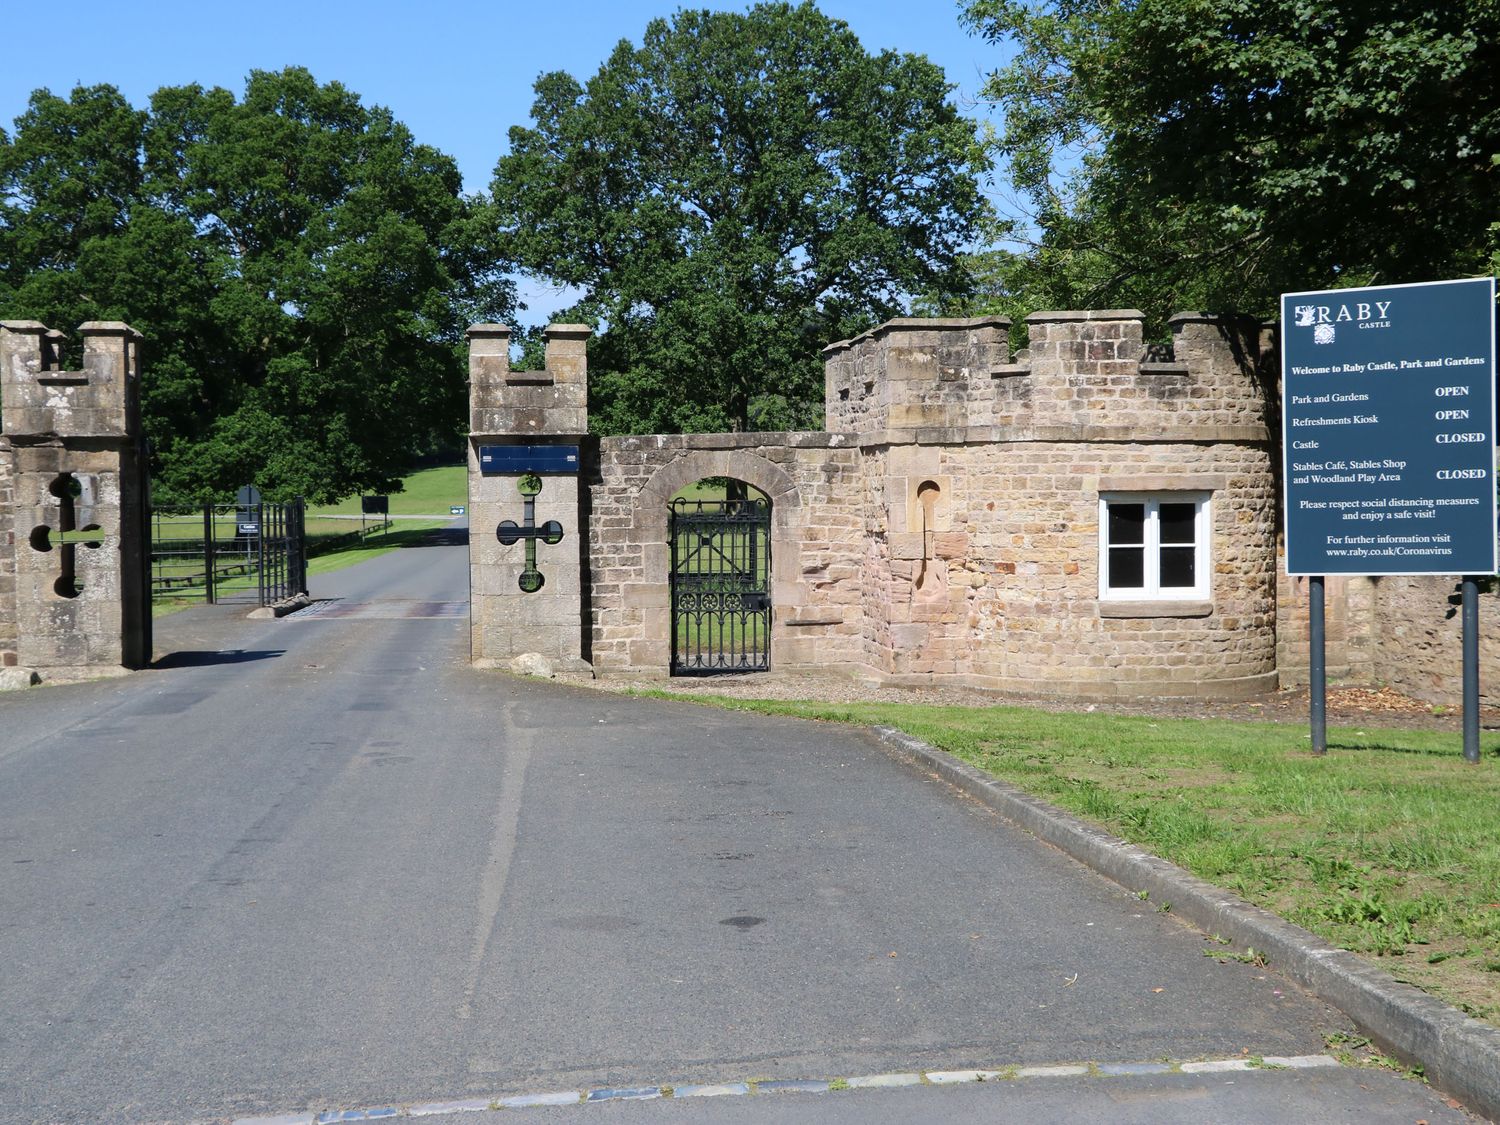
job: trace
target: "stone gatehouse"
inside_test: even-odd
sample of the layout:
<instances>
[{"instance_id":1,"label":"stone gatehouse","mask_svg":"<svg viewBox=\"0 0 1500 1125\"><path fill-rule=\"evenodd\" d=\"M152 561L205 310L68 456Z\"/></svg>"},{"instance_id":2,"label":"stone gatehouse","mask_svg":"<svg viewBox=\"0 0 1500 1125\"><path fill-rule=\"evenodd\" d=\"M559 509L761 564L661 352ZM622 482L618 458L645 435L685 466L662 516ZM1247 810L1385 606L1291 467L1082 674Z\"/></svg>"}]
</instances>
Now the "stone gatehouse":
<instances>
[{"instance_id":1,"label":"stone gatehouse","mask_svg":"<svg viewBox=\"0 0 1500 1125\"><path fill-rule=\"evenodd\" d=\"M1035 313L1027 353L1009 355L1007 319L896 320L825 350L825 432L586 438L585 328L553 326L546 372L509 372L506 329L481 325L473 329L471 470L473 657L482 664L503 663L528 650L609 673L668 670L672 628L667 525L670 497L702 478L732 478L766 495L771 505L771 664L778 669L835 668L897 685L944 681L997 690L1101 696L1122 693L1245 695L1272 689L1277 681L1277 493L1269 336L1257 322L1189 314L1173 318L1170 350L1145 346L1139 312L1110 311ZM537 547L548 585L532 596L517 589L522 546L498 544L493 527L520 514L514 478L481 472L480 448L522 442L576 442L582 463L576 477L546 477L534 519L555 519L567 532L559 544Z\"/></svg>"},{"instance_id":2,"label":"stone gatehouse","mask_svg":"<svg viewBox=\"0 0 1500 1125\"><path fill-rule=\"evenodd\" d=\"M668 673L674 636L668 503L704 477L738 481L768 502L766 614L771 667L831 669L892 684L957 683L1006 692L1091 696L1137 693L1238 697L1306 678L1306 582L1281 576L1274 338L1257 322L1187 313L1173 319L1171 347L1145 345L1139 313L1118 311L1035 313L1027 352L1011 357L1006 319L896 320L826 349L826 426L822 432L589 438L585 326L550 327L544 372L512 372L505 326L472 328L470 470L472 659L493 666L532 652L599 673ZM143 666L150 662L145 493L138 418L139 336L125 324L84 324L82 369L64 370L62 334L34 322L3 323L0 339L0 686ZM1453 578L1328 579L1329 674L1351 683L1385 683L1433 704L1458 702L1460 625ZM1500 618L1492 591L1481 609L1481 684L1486 704L1500 705ZM484 471L483 450L575 456L562 472Z\"/></svg>"}]
</instances>

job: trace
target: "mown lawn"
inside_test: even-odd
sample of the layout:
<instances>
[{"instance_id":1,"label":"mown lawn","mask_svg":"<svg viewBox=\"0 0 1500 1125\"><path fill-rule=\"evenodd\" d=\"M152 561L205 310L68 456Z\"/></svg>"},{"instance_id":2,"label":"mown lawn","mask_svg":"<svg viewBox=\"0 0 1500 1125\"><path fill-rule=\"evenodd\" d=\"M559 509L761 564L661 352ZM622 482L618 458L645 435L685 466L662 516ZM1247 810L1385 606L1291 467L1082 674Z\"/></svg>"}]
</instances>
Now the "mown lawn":
<instances>
[{"instance_id":1,"label":"mown lawn","mask_svg":"<svg viewBox=\"0 0 1500 1125\"><path fill-rule=\"evenodd\" d=\"M697 697L723 707L898 728L1106 828L1343 946L1375 959L1390 972L1492 1023L1500 1020L1500 734L1485 732L1480 766L1464 764L1456 734L1367 728L1332 728L1326 757L1312 756L1302 727L1262 723L1046 713L1015 707L971 708L892 704L839 705Z\"/></svg>"},{"instance_id":2,"label":"mown lawn","mask_svg":"<svg viewBox=\"0 0 1500 1125\"><path fill-rule=\"evenodd\" d=\"M419 470L404 478L402 491L389 494L389 511L392 516L427 515L445 516L451 506L467 505L467 467L460 464ZM308 517L327 515L360 515L362 508L360 495L345 498L337 504L309 508Z\"/></svg>"}]
</instances>

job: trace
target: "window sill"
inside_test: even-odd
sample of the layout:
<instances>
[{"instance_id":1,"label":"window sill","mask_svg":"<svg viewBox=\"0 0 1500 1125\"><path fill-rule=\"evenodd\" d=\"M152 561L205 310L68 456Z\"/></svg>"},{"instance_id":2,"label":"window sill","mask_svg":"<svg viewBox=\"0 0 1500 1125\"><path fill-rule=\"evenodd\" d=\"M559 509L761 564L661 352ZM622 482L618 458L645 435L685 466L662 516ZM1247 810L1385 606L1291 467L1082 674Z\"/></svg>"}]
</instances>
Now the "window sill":
<instances>
[{"instance_id":1,"label":"window sill","mask_svg":"<svg viewBox=\"0 0 1500 1125\"><path fill-rule=\"evenodd\" d=\"M1114 600L1102 599L1099 603L1099 617L1104 618L1130 618L1171 617L1182 618L1211 616L1214 604L1207 600Z\"/></svg>"}]
</instances>

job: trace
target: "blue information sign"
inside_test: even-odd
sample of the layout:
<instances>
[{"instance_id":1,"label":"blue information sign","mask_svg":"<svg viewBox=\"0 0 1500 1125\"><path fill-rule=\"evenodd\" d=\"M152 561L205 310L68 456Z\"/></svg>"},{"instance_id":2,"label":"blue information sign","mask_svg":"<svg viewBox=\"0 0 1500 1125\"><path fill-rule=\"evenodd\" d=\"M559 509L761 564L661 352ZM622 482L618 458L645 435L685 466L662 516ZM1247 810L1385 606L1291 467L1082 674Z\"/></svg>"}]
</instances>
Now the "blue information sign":
<instances>
[{"instance_id":1,"label":"blue information sign","mask_svg":"<svg viewBox=\"0 0 1500 1125\"><path fill-rule=\"evenodd\" d=\"M484 445L479 448L480 472L485 475L519 475L529 473L574 474L580 472L579 445Z\"/></svg>"},{"instance_id":2,"label":"blue information sign","mask_svg":"<svg viewBox=\"0 0 1500 1125\"><path fill-rule=\"evenodd\" d=\"M1282 297L1283 434L1287 561L1288 575L1492 574L1496 572L1495 393L1495 281L1484 279L1287 294Z\"/></svg>"}]
</instances>

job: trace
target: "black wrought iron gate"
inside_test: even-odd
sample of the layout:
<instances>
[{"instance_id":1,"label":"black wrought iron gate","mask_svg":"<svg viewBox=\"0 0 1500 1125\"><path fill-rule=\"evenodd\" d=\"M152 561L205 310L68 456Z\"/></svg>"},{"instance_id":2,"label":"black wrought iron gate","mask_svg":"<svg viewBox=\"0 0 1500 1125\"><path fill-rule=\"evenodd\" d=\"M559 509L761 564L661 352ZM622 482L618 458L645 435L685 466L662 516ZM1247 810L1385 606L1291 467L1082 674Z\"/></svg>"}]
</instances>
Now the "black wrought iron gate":
<instances>
[{"instance_id":1,"label":"black wrought iron gate","mask_svg":"<svg viewBox=\"0 0 1500 1125\"><path fill-rule=\"evenodd\" d=\"M689 675L762 671L769 669L771 608L770 505L764 498L716 501L677 499L671 503L670 538L672 549L672 675Z\"/></svg>"}]
</instances>

